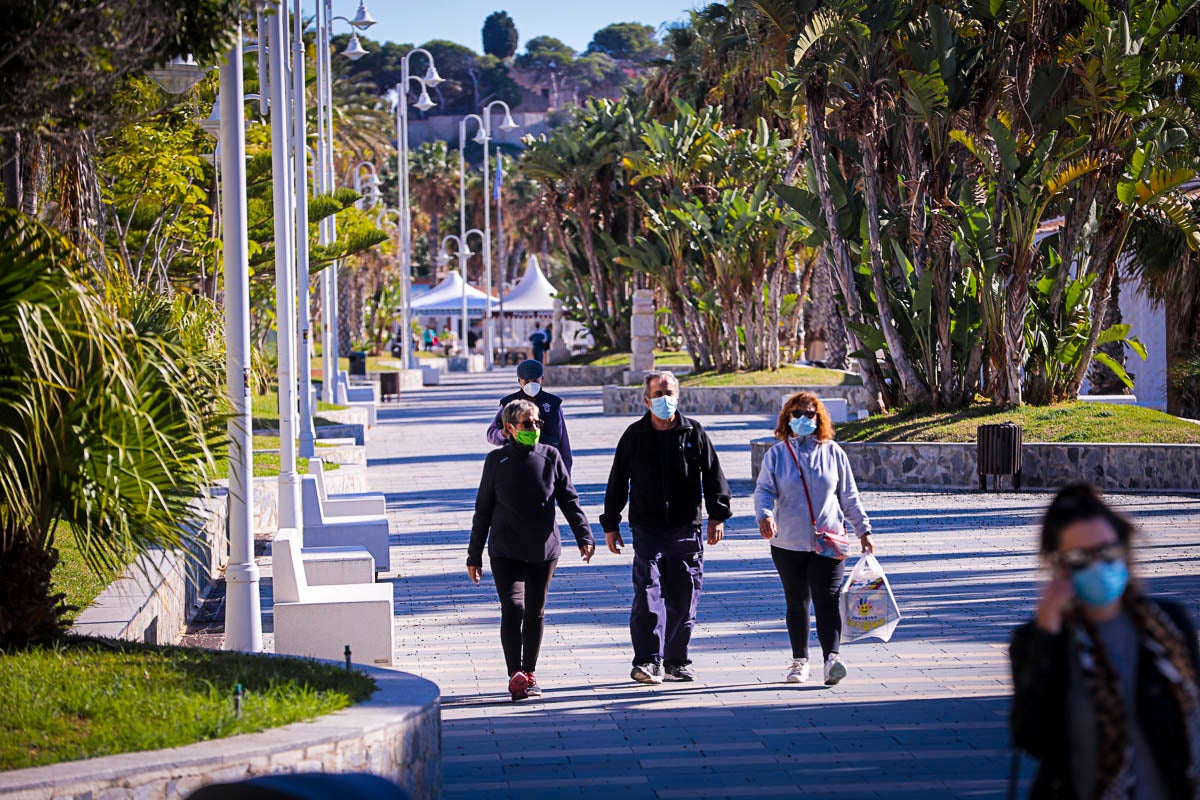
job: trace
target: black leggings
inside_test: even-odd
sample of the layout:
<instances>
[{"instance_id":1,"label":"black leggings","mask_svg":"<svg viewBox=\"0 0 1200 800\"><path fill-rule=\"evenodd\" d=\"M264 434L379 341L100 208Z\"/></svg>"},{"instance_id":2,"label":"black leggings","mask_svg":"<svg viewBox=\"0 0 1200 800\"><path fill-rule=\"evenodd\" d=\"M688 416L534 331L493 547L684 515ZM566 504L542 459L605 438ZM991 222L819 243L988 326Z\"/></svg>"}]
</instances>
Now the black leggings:
<instances>
[{"instance_id":1,"label":"black leggings","mask_svg":"<svg viewBox=\"0 0 1200 800\"><path fill-rule=\"evenodd\" d=\"M517 671L530 672L535 671L543 635L545 610L549 584L557 563L557 559L544 562L531 562L501 557L491 557L490 562L501 605L501 641L509 677Z\"/></svg>"},{"instance_id":2,"label":"black leggings","mask_svg":"<svg viewBox=\"0 0 1200 800\"><path fill-rule=\"evenodd\" d=\"M794 660L808 657L809 615L810 598L815 611L817 633L824 656L839 652L841 625L838 597L844 574L845 562L808 552L792 551L772 546L770 551L784 589L786 604L786 622Z\"/></svg>"}]
</instances>

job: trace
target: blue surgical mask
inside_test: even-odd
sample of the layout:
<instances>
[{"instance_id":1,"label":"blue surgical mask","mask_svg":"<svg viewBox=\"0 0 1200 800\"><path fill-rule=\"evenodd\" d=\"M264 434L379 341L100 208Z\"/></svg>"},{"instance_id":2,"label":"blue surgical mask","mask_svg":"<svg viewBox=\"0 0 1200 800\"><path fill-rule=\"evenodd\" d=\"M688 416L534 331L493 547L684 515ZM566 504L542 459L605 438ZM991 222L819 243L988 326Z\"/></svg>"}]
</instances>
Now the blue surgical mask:
<instances>
[{"instance_id":1,"label":"blue surgical mask","mask_svg":"<svg viewBox=\"0 0 1200 800\"><path fill-rule=\"evenodd\" d=\"M803 416L789 419L789 427L795 435L801 437L813 434L817 428L816 420Z\"/></svg>"},{"instance_id":2,"label":"blue surgical mask","mask_svg":"<svg viewBox=\"0 0 1200 800\"><path fill-rule=\"evenodd\" d=\"M665 395L651 399L651 411L657 417L663 420L668 420L672 418L676 412L678 405L678 401L676 397Z\"/></svg>"},{"instance_id":3,"label":"blue surgical mask","mask_svg":"<svg viewBox=\"0 0 1200 800\"><path fill-rule=\"evenodd\" d=\"M1086 568L1072 573L1072 582L1076 596L1086 605L1097 607L1108 605L1121 597L1127 586L1129 578L1128 568L1124 561L1096 561Z\"/></svg>"}]
</instances>

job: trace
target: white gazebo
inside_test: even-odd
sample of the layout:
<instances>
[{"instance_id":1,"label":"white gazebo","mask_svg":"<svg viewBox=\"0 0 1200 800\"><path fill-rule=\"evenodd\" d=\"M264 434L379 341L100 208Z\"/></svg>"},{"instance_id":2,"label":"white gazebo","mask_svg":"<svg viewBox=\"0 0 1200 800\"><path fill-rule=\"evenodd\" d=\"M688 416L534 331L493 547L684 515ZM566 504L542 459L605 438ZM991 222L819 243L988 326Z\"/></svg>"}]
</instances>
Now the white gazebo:
<instances>
[{"instance_id":1,"label":"white gazebo","mask_svg":"<svg viewBox=\"0 0 1200 800\"><path fill-rule=\"evenodd\" d=\"M445 279L428 292L411 302L412 313L423 316L445 316L462 318L463 296L465 290L468 317L473 319L482 318L489 303L494 310L497 305L497 301L469 284L465 286L461 275L456 271L450 271Z\"/></svg>"},{"instance_id":2,"label":"white gazebo","mask_svg":"<svg viewBox=\"0 0 1200 800\"><path fill-rule=\"evenodd\" d=\"M528 350L528 338L532 332L536 321L546 328L554 316L556 299L558 292L542 272L536 255L529 255L526 271L519 282L504 296L499 308L502 314L501 325L501 344L520 350Z\"/></svg>"}]
</instances>

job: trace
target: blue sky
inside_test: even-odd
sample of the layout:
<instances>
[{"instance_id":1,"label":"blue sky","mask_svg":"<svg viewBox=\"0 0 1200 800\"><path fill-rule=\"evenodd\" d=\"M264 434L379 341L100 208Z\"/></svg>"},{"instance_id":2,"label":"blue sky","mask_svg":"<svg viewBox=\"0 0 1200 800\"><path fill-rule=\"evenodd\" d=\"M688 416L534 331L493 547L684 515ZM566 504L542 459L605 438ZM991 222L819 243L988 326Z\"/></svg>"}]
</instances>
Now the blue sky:
<instances>
[{"instance_id":1,"label":"blue sky","mask_svg":"<svg viewBox=\"0 0 1200 800\"><path fill-rule=\"evenodd\" d=\"M523 50L526 40L539 35L552 35L579 51L585 49L595 31L613 22L639 22L658 28L664 23L685 18L688 10L704 3L693 0L531 0L417 0L367 0L367 8L378 23L364 34L377 41L422 43L431 39L447 39L481 51L481 30L484 19L493 11L504 10L513 18L520 36L519 48ZM359 0L333 0L334 14L353 18ZM348 32L349 27L341 21L335 23L334 34ZM311 15L314 5L311 0L305 0L306 11Z\"/></svg>"}]
</instances>

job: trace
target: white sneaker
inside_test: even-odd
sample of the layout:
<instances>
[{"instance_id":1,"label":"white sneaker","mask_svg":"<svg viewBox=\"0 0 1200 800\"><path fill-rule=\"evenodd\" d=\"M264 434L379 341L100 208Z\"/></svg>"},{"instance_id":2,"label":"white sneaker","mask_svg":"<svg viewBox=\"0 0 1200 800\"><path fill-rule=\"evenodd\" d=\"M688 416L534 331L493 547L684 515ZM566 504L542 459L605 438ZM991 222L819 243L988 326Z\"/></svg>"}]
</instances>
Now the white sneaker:
<instances>
[{"instance_id":1,"label":"white sneaker","mask_svg":"<svg viewBox=\"0 0 1200 800\"><path fill-rule=\"evenodd\" d=\"M810 671L809 663L807 658L793 659L784 682L791 683L805 683L809 679Z\"/></svg>"},{"instance_id":2,"label":"white sneaker","mask_svg":"<svg viewBox=\"0 0 1200 800\"><path fill-rule=\"evenodd\" d=\"M662 664L650 662L648 663L634 666L631 672L631 678L641 683L652 684L662 684L664 677Z\"/></svg>"},{"instance_id":3,"label":"white sneaker","mask_svg":"<svg viewBox=\"0 0 1200 800\"><path fill-rule=\"evenodd\" d=\"M845 678L848 670L842 661L839 653L832 653L826 658L824 668L825 685L835 685Z\"/></svg>"}]
</instances>

